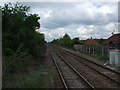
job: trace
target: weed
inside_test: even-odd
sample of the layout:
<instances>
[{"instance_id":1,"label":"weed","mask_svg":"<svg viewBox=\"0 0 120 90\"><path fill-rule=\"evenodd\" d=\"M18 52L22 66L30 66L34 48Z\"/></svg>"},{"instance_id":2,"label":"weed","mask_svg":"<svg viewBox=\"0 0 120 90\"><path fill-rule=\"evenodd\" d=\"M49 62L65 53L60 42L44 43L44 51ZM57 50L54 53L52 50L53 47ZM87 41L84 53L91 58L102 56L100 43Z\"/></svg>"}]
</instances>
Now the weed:
<instances>
[{"instance_id":1,"label":"weed","mask_svg":"<svg viewBox=\"0 0 120 90\"><path fill-rule=\"evenodd\" d=\"M41 65L37 66L36 66L32 68L31 67L31 72L27 73L23 73L19 74L10 75L7 77L5 78L7 79L6 82L3 82L3 88L46 88L47 86L46 85L46 81L50 81L51 73L50 69L47 68Z\"/></svg>"}]
</instances>

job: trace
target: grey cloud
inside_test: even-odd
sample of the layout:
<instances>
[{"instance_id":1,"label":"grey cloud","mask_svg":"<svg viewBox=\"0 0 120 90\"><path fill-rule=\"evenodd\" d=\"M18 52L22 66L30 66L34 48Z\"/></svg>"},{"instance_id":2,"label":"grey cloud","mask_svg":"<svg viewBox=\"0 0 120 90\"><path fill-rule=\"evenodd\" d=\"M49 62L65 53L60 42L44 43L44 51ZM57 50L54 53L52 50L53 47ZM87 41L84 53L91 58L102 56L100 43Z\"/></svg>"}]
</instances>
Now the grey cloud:
<instances>
[{"instance_id":1,"label":"grey cloud","mask_svg":"<svg viewBox=\"0 0 120 90\"><path fill-rule=\"evenodd\" d=\"M20 2L25 5L31 6L31 8L30 10L35 13L37 13L39 14L41 18L40 21L41 27L43 27L43 30L40 32L45 32L46 38L48 42L49 41L55 38L58 38L59 36L59 32L61 36L64 33L68 33L73 39L75 36L79 36L83 38L81 39L87 39L87 37L93 36L95 38L99 38L104 37L102 38L110 37L108 36L112 34L111 33L112 29L108 30L104 27L108 24L113 22L113 23L117 21L117 3L91 3L87 5L86 3L69 3L61 2L63 3L49 2ZM85 26L83 27L89 30L91 28L87 27L90 25L94 25L94 31L92 32L86 32L85 34L77 33L77 29L79 25L80 27L81 25ZM98 9L104 7L102 6L106 6L110 7L113 12L109 13L103 13L108 11L105 10L100 11L102 12L98 12ZM72 30L67 29L67 25L68 26L74 25L72 24L77 25L77 27ZM50 12L51 10L50 17L45 18L44 16L49 10ZM57 29L60 28L63 27L64 29L64 31L61 31ZM92 8L93 12L91 13L89 12L89 8L91 10ZM47 33L51 34L51 38L48 34L46 34ZM48 31L51 30L50 32ZM44 30L45 29L47 30Z\"/></svg>"},{"instance_id":2,"label":"grey cloud","mask_svg":"<svg viewBox=\"0 0 120 90\"><path fill-rule=\"evenodd\" d=\"M91 37L96 38L107 38L112 35L111 34L111 33L114 28L110 28L106 29L105 27L110 23L114 23L117 22L117 17L116 12L117 14L117 8L116 3L96 3L96 5L91 7L94 11L92 14L87 11L89 7L85 6L84 3L76 3L78 4L73 4L71 8L70 6L72 5L68 4L65 4L68 6L64 8L62 8L62 4L59 4L58 7L52 8L54 7L51 7L48 9L48 7L46 8L44 8L44 10L46 9L51 10L53 12L50 15L52 16L48 18L41 17L41 25L45 28L49 30L51 30L51 32L46 31L47 33L51 33L52 35L52 37L46 36L47 41L50 41L55 38L58 38L58 34L63 31L61 31L56 28L61 28L62 26L65 30L64 31L64 33L68 33L71 37L72 38L76 37L77 36L81 37L81 39L86 39ZM95 26L94 27L92 32L87 32L83 34L77 32L77 27L73 30L67 30L67 26L73 25L72 24L80 26L83 25L85 29L89 30L90 28L87 26L91 25ZM105 10L104 10L101 12L97 12L97 8L99 8L105 6L107 6L106 5L112 9L110 10L114 11L110 13L103 13L107 11ZM79 6L80 5L82 6Z\"/></svg>"},{"instance_id":3,"label":"grey cloud","mask_svg":"<svg viewBox=\"0 0 120 90\"><path fill-rule=\"evenodd\" d=\"M77 3L73 2L74 3L66 2L68 3L62 2L20 2L20 3L25 5L30 6L33 8L38 8L38 7L42 9L43 8L47 8L51 9L56 8L67 8L72 7Z\"/></svg>"},{"instance_id":4,"label":"grey cloud","mask_svg":"<svg viewBox=\"0 0 120 90\"><path fill-rule=\"evenodd\" d=\"M116 11L112 13L105 14L96 12L97 10L98 9L106 5L107 5L112 8L116 7L116 3L108 3L110 2L104 3L106 2L102 3L91 3L91 5L92 6L88 7L85 5L87 3L78 3L74 2L76 3L66 2L19 2L22 4L29 6L31 6L31 10L36 13L41 14L41 11L51 10L52 11L51 16L50 18L43 18L45 17L41 16L41 21L40 21L42 26L46 28L52 29L61 27L65 27L65 26L73 24L90 25L99 25L108 24L110 22L116 22L117 18ZM92 15L87 11L89 7L90 9L91 8L95 10Z\"/></svg>"},{"instance_id":5,"label":"grey cloud","mask_svg":"<svg viewBox=\"0 0 120 90\"><path fill-rule=\"evenodd\" d=\"M105 14L97 12L98 11L95 11L92 15L84 9L88 9L86 8L88 7L82 8L82 6L79 9L79 6L78 7L77 9L76 6L77 5L82 5L81 3L75 5L74 3L72 6L73 7L69 7L72 5L68 3L66 4L65 5L69 6L65 8L61 8L64 6L63 2L62 4L60 3L59 5L57 2L58 7L54 8L49 7L51 8L50 10L52 11L51 16L51 17L46 19L46 17L44 20L44 16L41 22L44 24L42 24L45 28L49 28L51 29L55 28L64 27L66 26L75 23L73 24L89 25L99 25L108 24L109 22L113 22L117 21L117 17L115 13L114 12L112 13ZM97 10L97 6L96 8L95 10ZM55 2L54 4L56 4ZM102 5L101 6L102 8Z\"/></svg>"}]
</instances>

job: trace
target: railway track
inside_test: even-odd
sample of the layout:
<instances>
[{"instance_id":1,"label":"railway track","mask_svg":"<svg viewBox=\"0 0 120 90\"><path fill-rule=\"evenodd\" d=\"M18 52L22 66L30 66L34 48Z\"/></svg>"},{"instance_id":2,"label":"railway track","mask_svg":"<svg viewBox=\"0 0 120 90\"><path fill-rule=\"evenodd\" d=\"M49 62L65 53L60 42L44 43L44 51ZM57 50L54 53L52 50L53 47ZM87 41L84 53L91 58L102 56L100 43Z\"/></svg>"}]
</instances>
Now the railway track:
<instances>
[{"instance_id":1,"label":"railway track","mask_svg":"<svg viewBox=\"0 0 120 90\"><path fill-rule=\"evenodd\" d=\"M66 61L59 53L55 51L49 50L50 54L52 58L56 68L59 74L59 75L61 78L63 85L66 89L71 88L88 88L92 90L95 90L94 86L83 77L79 72Z\"/></svg>"},{"instance_id":2,"label":"railway track","mask_svg":"<svg viewBox=\"0 0 120 90\"><path fill-rule=\"evenodd\" d=\"M83 59L85 58L79 56L79 55L76 54L65 50L65 51L62 49L57 48L59 53L60 53L61 50L61 53L62 57L64 52L64 55L70 56L71 57L83 64L88 67L100 74L105 77L112 81L118 85L118 88L120 86L120 82L118 78L120 75L120 73L111 69L105 67L101 65L91 61L87 59ZM83 60L80 60L81 59Z\"/></svg>"},{"instance_id":3,"label":"railway track","mask_svg":"<svg viewBox=\"0 0 120 90\"><path fill-rule=\"evenodd\" d=\"M68 87L66 84L66 83L62 74L57 64L55 59L51 53L49 49L49 52L54 63L60 77L63 84L63 87L67 89Z\"/></svg>"},{"instance_id":4,"label":"railway track","mask_svg":"<svg viewBox=\"0 0 120 90\"><path fill-rule=\"evenodd\" d=\"M79 53L74 52L70 50L60 47L58 47L68 52L69 53L74 54L74 55L86 60L97 65L106 69L115 73L120 74L120 71L117 71L104 66L104 65L99 64L88 59L80 55L79 54Z\"/></svg>"}]
</instances>

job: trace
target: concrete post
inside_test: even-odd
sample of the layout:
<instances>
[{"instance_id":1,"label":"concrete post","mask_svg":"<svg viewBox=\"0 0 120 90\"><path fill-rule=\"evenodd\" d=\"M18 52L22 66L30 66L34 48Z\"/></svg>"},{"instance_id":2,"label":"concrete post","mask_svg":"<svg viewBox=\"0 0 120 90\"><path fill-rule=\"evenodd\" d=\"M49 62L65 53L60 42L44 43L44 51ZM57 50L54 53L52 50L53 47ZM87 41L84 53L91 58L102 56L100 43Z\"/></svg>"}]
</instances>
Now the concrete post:
<instances>
[{"instance_id":1,"label":"concrete post","mask_svg":"<svg viewBox=\"0 0 120 90\"><path fill-rule=\"evenodd\" d=\"M86 54L87 52L87 46L85 47L86 49Z\"/></svg>"},{"instance_id":2,"label":"concrete post","mask_svg":"<svg viewBox=\"0 0 120 90\"><path fill-rule=\"evenodd\" d=\"M93 47L93 55L94 53L94 45Z\"/></svg>"},{"instance_id":3,"label":"concrete post","mask_svg":"<svg viewBox=\"0 0 120 90\"><path fill-rule=\"evenodd\" d=\"M89 45L89 53L90 55L90 51L91 47Z\"/></svg>"},{"instance_id":4,"label":"concrete post","mask_svg":"<svg viewBox=\"0 0 120 90\"><path fill-rule=\"evenodd\" d=\"M102 46L102 56L104 56L104 50Z\"/></svg>"}]
</instances>

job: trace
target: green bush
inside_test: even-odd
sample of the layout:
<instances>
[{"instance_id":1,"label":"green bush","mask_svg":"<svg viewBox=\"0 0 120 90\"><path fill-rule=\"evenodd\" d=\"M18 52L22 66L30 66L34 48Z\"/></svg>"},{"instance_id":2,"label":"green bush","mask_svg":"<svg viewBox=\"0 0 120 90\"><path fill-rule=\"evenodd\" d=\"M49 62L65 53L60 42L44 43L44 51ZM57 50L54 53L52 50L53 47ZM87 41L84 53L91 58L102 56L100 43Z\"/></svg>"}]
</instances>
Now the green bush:
<instances>
[{"instance_id":1,"label":"green bush","mask_svg":"<svg viewBox=\"0 0 120 90\"><path fill-rule=\"evenodd\" d=\"M95 48L95 52L97 55L101 55L102 53L101 49L102 51L102 47L100 45L96 45Z\"/></svg>"},{"instance_id":2,"label":"green bush","mask_svg":"<svg viewBox=\"0 0 120 90\"><path fill-rule=\"evenodd\" d=\"M72 41L69 35L67 34L65 34L62 38L56 39L55 39L50 43L56 44L61 46L68 47L68 48L72 47Z\"/></svg>"},{"instance_id":3,"label":"green bush","mask_svg":"<svg viewBox=\"0 0 120 90\"><path fill-rule=\"evenodd\" d=\"M3 55L5 58L3 59L7 68L5 68L11 70L9 71L14 71L16 67L17 68L20 67L24 67L26 62L26 61L22 59L24 58L28 55L35 56L40 51L40 47L44 45L45 44L44 35L37 32L36 33L36 29L40 28L40 25L38 21L41 18L36 14L28 14L29 6L20 5L19 3L14 4L8 3L10 4L5 4L2 8L2 34L3 42L2 40L3 48Z\"/></svg>"}]
</instances>

